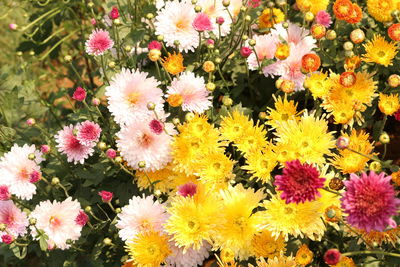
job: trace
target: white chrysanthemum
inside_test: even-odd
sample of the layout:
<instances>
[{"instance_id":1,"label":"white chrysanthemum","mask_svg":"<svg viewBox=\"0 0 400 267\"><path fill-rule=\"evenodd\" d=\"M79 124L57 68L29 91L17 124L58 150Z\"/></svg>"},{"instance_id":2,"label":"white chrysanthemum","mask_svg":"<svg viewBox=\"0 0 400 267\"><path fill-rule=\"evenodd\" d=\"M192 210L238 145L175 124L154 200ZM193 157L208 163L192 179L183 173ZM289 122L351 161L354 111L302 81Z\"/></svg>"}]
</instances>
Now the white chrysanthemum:
<instances>
[{"instance_id":1,"label":"white chrysanthemum","mask_svg":"<svg viewBox=\"0 0 400 267\"><path fill-rule=\"evenodd\" d=\"M147 73L123 68L120 73L114 76L106 90L105 94L108 100L108 108L114 117L115 121L120 124L129 123L133 121L139 121L150 116L154 112L147 110L147 105L150 101L156 105L156 111L159 112L163 109L163 91L157 87L161 84L157 80L152 77L147 77Z\"/></svg>"},{"instance_id":2,"label":"white chrysanthemum","mask_svg":"<svg viewBox=\"0 0 400 267\"><path fill-rule=\"evenodd\" d=\"M6 231L0 232L0 236L7 234L11 234L15 238L19 236L25 235L27 231L26 229L29 224L26 214L19 209L10 199L6 201L0 201L0 223L6 225ZM1 238L0 241L1 243Z\"/></svg>"},{"instance_id":3,"label":"white chrysanthemum","mask_svg":"<svg viewBox=\"0 0 400 267\"><path fill-rule=\"evenodd\" d=\"M278 39L274 36L270 34L266 34L268 35L262 35L254 36L253 38L256 42L254 49L256 53L252 52L250 56L247 58L247 62L250 70L256 70L262 65L262 61L265 59L273 59L275 55L276 48L278 43Z\"/></svg>"},{"instance_id":4,"label":"white chrysanthemum","mask_svg":"<svg viewBox=\"0 0 400 267\"><path fill-rule=\"evenodd\" d=\"M194 73L190 72L186 72L179 76L180 77L175 77L171 84L168 88L166 96L173 95L180 95L183 101L182 104L182 110L192 112L201 113L212 107L211 98L209 95L209 91L206 89L205 82L203 77L196 77Z\"/></svg>"},{"instance_id":5,"label":"white chrysanthemum","mask_svg":"<svg viewBox=\"0 0 400 267\"><path fill-rule=\"evenodd\" d=\"M166 266L171 267L195 267L202 264L205 259L209 257L209 250L211 249L211 245L205 241L203 241L203 244L198 251L192 248L187 249L185 253L183 247L180 248L176 246L174 242L170 242L170 248L172 252L170 256L167 257L166 262Z\"/></svg>"},{"instance_id":6,"label":"white chrysanthemum","mask_svg":"<svg viewBox=\"0 0 400 267\"><path fill-rule=\"evenodd\" d=\"M42 157L42 153L37 150L34 145L30 146L26 144L21 147L16 144L14 144L10 151L4 154L0 161L0 185L8 185L10 193L15 195L20 198L28 200L31 199L36 192L36 188L35 184L31 182L32 175L40 174L40 167L38 164L44 160ZM28 159L30 154L36 155L33 160Z\"/></svg>"},{"instance_id":7,"label":"white chrysanthemum","mask_svg":"<svg viewBox=\"0 0 400 267\"><path fill-rule=\"evenodd\" d=\"M118 214L118 220L116 226L119 230L119 235L121 239L125 241L134 239L140 231L152 229L156 231L162 231L163 227L162 226L166 220L167 216L166 211L164 205L157 201L153 201L153 196L149 196L145 197L143 194L143 197L135 196L129 200L129 204L123 207L121 213Z\"/></svg>"},{"instance_id":8,"label":"white chrysanthemum","mask_svg":"<svg viewBox=\"0 0 400 267\"><path fill-rule=\"evenodd\" d=\"M174 42L179 40L179 50L187 52L192 51L198 46L199 40L199 33L193 28L192 24L196 15L193 5L189 2L176 0L172 1L166 2L164 8L158 11L155 21L155 25L156 35L162 35L167 46L171 47L175 47Z\"/></svg>"},{"instance_id":9,"label":"white chrysanthemum","mask_svg":"<svg viewBox=\"0 0 400 267\"><path fill-rule=\"evenodd\" d=\"M153 130L150 126L152 120L151 117L148 119L144 119L141 121L134 121L131 123L122 126L121 129L117 134L118 139L116 144L121 155L133 169L138 169L138 163L142 161L145 162L146 167L142 168L145 171L153 171L163 168L171 159L170 152L170 145L172 138L171 134L175 134L168 131L174 128L168 123L164 123L164 127L167 131L168 135L165 131L158 132Z\"/></svg>"},{"instance_id":10,"label":"white chrysanthemum","mask_svg":"<svg viewBox=\"0 0 400 267\"><path fill-rule=\"evenodd\" d=\"M66 244L67 240L73 241L78 240L81 234L82 226L77 224L75 220L79 214L81 207L79 202L70 197L62 202L54 201L52 204L49 200L40 202L30 214L30 218L36 218L36 227L31 226L31 233L33 237L36 237L37 233L36 229L43 230L49 238L47 246L52 247L56 246L57 248L64 249L69 248L70 245Z\"/></svg>"},{"instance_id":11,"label":"white chrysanthemum","mask_svg":"<svg viewBox=\"0 0 400 267\"><path fill-rule=\"evenodd\" d=\"M215 20L219 17L222 17L224 20L224 24L220 25L221 31L221 36L225 36L230 33L232 21L225 7L223 6L222 1L208 0L198 0L197 5L201 6L204 13L207 14L211 21L213 26L213 33L217 36L219 36L219 27Z\"/></svg>"}]
</instances>

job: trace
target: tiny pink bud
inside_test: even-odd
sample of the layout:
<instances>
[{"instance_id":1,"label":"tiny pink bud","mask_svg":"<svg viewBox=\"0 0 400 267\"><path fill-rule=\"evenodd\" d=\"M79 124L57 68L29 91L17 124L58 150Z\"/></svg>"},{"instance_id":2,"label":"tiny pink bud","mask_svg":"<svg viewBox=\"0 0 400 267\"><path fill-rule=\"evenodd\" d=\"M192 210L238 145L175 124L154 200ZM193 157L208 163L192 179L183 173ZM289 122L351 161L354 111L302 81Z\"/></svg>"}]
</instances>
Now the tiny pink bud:
<instances>
[{"instance_id":1,"label":"tiny pink bud","mask_svg":"<svg viewBox=\"0 0 400 267\"><path fill-rule=\"evenodd\" d=\"M10 193L7 185L0 185L0 199L1 201L8 200L10 199L11 195Z\"/></svg>"},{"instance_id":2,"label":"tiny pink bud","mask_svg":"<svg viewBox=\"0 0 400 267\"><path fill-rule=\"evenodd\" d=\"M111 159L114 159L115 158L117 154L116 150L110 148L110 150L109 148L106 152L107 157Z\"/></svg>"},{"instance_id":3,"label":"tiny pink bud","mask_svg":"<svg viewBox=\"0 0 400 267\"><path fill-rule=\"evenodd\" d=\"M336 144L336 146L340 149L344 149L348 147L350 142L349 138L342 136L341 136L337 139Z\"/></svg>"},{"instance_id":4,"label":"tiny pink bud","mask_svg":"<svg viewBox=\"0 0 400 267\"><path fill-rule=\"evenodd\" d=\"M42 144L44 145L41 145L40 149L43 154L48 154L50 151L50 146L48 145Z\"/></svg>"},{"instance_id":5,"label":"tiny pink bud","mask_svg":"<svg viewBox=\"0 0 400 267\"><path fill-rule=\"evenodd\" d=\"M78 101L82 101L85 100L86 96L86 90L81 87L77 87L74 93L73 94L72 98Z\"/></svg>"},{"instance_id":6,"label":"tiny pink bud","mask_svg":"<svg viewBox=\"0 0 400 267\"><path fill-rule=\"evenodd\" d=\"M206 40L207 45L212 45L216 42L212 39L207 39L207 42Z\"/></svg>"},{"instance_id":7,"label":"tiny pink bud","mask_svg":"<svg viewBox=\"0 0 400 267\"><path fill-rule=\"evenodd\" d=\"M184 197L190 196L194 196L196 194L197 190L197 186L196 184L192 182L189 182L185 184L178 187L178 189L177 194Z\"/></svg>"},{"instance_id":8,"label":"tiny pink bud","mask_svg":"<svg viewBox=\"0 0 400 267\"><path fill-rule=\"evenodd\" d=\"M35 183L39 181L41 177L41 173L37 171L32 171L29 176L29 182L34 183Z\"/></svg>"},{"instance_id":9,"label":"tiny pink bud","mask_svg":"<svg viewBox=\"0 0 400 267\"><path fill-rule=\"evenodd\" d=\"M93 98L92 101L92 105L97 106L99 106L101 102L100 99L96 98Z\"/></svg>"},{"instance_id":10,"label":"tiny pink bud","mask_svg":"<svg viewBox=\"0 0 400 267\"><path fill-rule=\"evenodd\" d=\"M119 19L119 12L117 7L115 6L113 7L112 8L112 9L109 15L109 17L113 20L117 19L118 17Z\"/></svg>"},{"instance_id":11,"label":"tiny pink bud","mask_svg":"<svg viewBox=\"0 0 400 267\"><path fill-rule=\"evenodd\" d=\"M80 210L78 215L77 216L75 220L76 224L80 226L85 226L86 224L89 220L89 218L87 214L82 210Z\"/></svg>"},{"instance_id":12,"label":"tiny pink bud","mask_svg":"<svg viewBox=\"0 0 400 267\"><path fill-rule=\"evenodd\" d=\"M91 20L91 24L94 25L98 24L97 23L96 19L92 18Z\"/></svg>"},{"instance_id":13,"label":"tiny pink bud","mask_svg":"<svg viewBox=\"0 0 400 267\"><path fill-rule=\"evenodd\" d=\"M242 48L241 46L240 53L242 56L242 57L246 58L250 56L252 52L252 51L249 47L243 46Z\"/></svg>"},{"instance_id":14,"label":"tiny pink bud","mask_svg":"<svg viewBox=\"0 0 400 267\"><path fill-rule=\"evenodd\" d=\"M36 122L34 118L29 118L29 120L28 118L26 122L28 126L31 126L35 124Z\"/></svg>"},{"instance_id":15,"label":"tiny pink bud","mask_svg":"<svg viewBox=\"0 0 400 267\"><path fill-rule=\"evenodd\" d=\"M149 51L152 50L161 50L162 48L162 46L160 42L154 40L152 41L148 44L148 47Z\"/></svg>"},{"instance_id":16,"label":"tiny pink bud","mask_svg":"<svg viewBox=\"0 0 400 267\"><path fill-rule=\"evenodd\" d=\"M335 265L339 262L341 257L341 253L336 249L328 249L324 255L324 260L326 264L331 265Z\"/></svg>"},{"instance_id":17,"label":"tiny pink bud","mask_svg":"<svg viewBox=\"0 0 400 267\"><path fill-rule=\"evenodd\" d=\"M105 190L101 191L100 190L99 194L101 197L103 202L111 202L111 201L113 197L113 193L108 191L103 191Z\"/></svg>"},{"instance_id":18,"label":"tiny pink bud","mask_svg":"<svg viewBox=\"0 0 400 267\"><path fill-rule=\"evenodd\" d=\"M162 133L164 128L163 124L158 120L154 119L150 122L149 126L152 131L153 132L158 135Z\"/></svg>"},{"instance_id":19,"label":"tiny pink bud","mask_svg":"<svg viewBox=\"0 0 400 267\"><path fill-rule=\"evenodd\" d=\"M220 25L222 25L225 21L223 17L220 16L216 18L216 23Z\"/></svg>"},{"instance_id":20,"label":"tiny pink bud","mask_svg":"<svg viewBox=\"0 0 400 267\"><path fill-rule=\"evenodd\" d=\"M3 243L7 244L11 244L13 241L13 237L9 234L4 234L6 235L2 235L1 238Z\"/></svg>"},{"instance_id":21,"label":"tiny pink bud","mask_svg":"<svg viewBox=\"0 0 400 267\"><path fill-rule=\"evenodd\" d=\"M14 30L16 30L18 26L16 25L18 24L12 23L9 24L9 29Z\"/></svg>"}]
</instances>

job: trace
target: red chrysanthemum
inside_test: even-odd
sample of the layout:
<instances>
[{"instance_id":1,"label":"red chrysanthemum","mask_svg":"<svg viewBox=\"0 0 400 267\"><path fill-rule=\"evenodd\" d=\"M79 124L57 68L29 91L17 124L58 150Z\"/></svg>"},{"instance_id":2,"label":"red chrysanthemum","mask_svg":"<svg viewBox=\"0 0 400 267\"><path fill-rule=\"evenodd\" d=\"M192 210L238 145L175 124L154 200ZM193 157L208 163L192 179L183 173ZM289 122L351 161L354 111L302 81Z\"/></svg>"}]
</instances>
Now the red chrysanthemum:
<instances>
[{"instance_id":1,"label":"red chrysanthemum","mask_svg":"<svg viewBox=\"0 0 400 267\"><path fill-rule=\"evenodd\" d=\"M303 164L298 160L294 160L285 163L285 167L282 175L276 175L274 184L277 188L277 190L282 191L281 196L287 203L303 203L307 201L312 201L316 199L316 196L320 196L318 189L322 188L324 184L325 178L321 178L318 170L313 166L309 164Z\"/></svg>"},{"instance_id":2,"label":"red chrysanthemum","mask_svg":"<svg viewBox=\"0 0 400 267\"><path fill-rule=\"evenodd\" d=\"M307 72L312 72L316 71L320 67L321 63L320 57L318 55L309 53L303 56L301 61L302 65L302 69Z\"/></svg>"},{"instance_id":3,"label":"red chrysanthemum","mask_svg":"<svg viewBox=\"0 0 400 267\"><path fill-rule=\"evenodd\" d=\"M388 28L388 34L391 39L395 41L400 41L400 23L396 23L392 25Z\"/></svg>"}]
</instances>

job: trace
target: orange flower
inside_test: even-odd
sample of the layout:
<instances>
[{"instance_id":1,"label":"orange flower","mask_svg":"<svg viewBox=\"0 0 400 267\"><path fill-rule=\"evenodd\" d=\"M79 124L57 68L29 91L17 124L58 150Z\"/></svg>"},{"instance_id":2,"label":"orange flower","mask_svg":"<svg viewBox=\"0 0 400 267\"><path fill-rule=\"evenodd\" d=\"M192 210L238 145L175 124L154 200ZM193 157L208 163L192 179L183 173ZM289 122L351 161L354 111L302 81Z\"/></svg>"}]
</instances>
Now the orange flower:
<instances>
[{"instance_id":1,"label":"orange flower","mask_svg":"<svg viewBox=\"0 0 400 267\"><path fill-rule=\"evenodd\" d=\"M168 57L164 58L162 61L163 66L170 74L175 75L176 75L182 72L185 68L183 65L183 61L184 59L181 53L176 54L174 51L174 54L172 54L168 53Z\"/></svg>"},{"instance_id":2,"label":"orange flower","mask_svg":"<svg viewBox=\"0 0 400 267\"><path fill-rule=\"evenodd\" d=\"M308 247L306 244L302 244L302 245L297 251L295 259L297 264L301 266L305 266L309 264L313 261L313 253Z\"/></svg>"},{"instance_id":3,"label":"orange flower","mask_svg":"<svg viewBox=\"0 0 400 267\"><path fill-rule=\"evenodd\" d=\"M395 41L400 41L400 23L398 23L391 25L388 29L388 34L391 39Z\"/></svg>"},{"instance_id":4,"label":"orange flower","mask_svg":"<svg viewBox=\"0 0 400 267\"><path fill-rule=\"evenodd\" d=\"M290 48L288 44L280 43L277 47L275 54L275 57L280 60L284 60L285 59L290 55Z\"/></svg>"},{"instance_id":5,"label":"orange flower","mask_svg":"<svg viewBox=\"0 0 400 267\"><path fill-rule=\"evenodd\" d=\"M320 58L318 55L314 54L307 54L302 57L302 69L306 72L312 72L317 71L321 64Z\"/></svg>"},{"instance_id":6,"label":"orange flower","mask_svg":"<svg viewBox=\"0 0 400 267\"><path fill-rule=\"evenodd\" d=\"M343 72L340 76L339 83L345 87L349 87L353 86L356 82L356 76L354 72Z\"/></svg>"},{"instance_id":7,"label":"orange flower","mask_svg":"<svg viewBox=\"0 0 400 267\"><path fill-rule=\"evenodd\" d=\"M350 17L353 12L354 6L350 0L336 0L336 1L333 6L333 10L336 17L341 20L344 20Z\"/></svg>"},{"instance_id":8,"label":"orange flower","mask_svg":"<svg viewBox=\"0 0 400 267\"><path fill-rule=\"evenodd\" d=\"M352 12L349 15L349 16L345 18L345 21L349 23L354 24L360 22L362 18L362 11L360 7L356 4L352 4L353 8Z\"/></svg>"},{"instance_id":9,"label":"orange flower","mask_svg":"<svg viewBox=\"0 0 400 267\"><path fill-rule=\"evenodd\" d=\"M314 38L319 39L323 38L325 36L326 32L326 27L324 25L320 24L314 24L311 28L311 33Z\"/></svg>"},{"instance_id":10,"label":"orange flower","mask_svg":"<svg viewBox=\"0 0 400 267\"><path fill-rule=\"evenodd\" d=\"M359 67L361 63L361 58L358 56L351 56L353 57L346 58L344 67L346 71L353 71Z\"/></svg>"},{"instance_id":11,"label":"orange flower","mask_svg":"<svg viewBox=\"0 0 400 267\"><path fill-rule=\"evenodd\" d=\"M182 105L183 101L183 97L179 94L172 94L167 98L167 102L168 102L170 106L174 107L178 107L178 106Z\"/></svg>"}]
</instances>

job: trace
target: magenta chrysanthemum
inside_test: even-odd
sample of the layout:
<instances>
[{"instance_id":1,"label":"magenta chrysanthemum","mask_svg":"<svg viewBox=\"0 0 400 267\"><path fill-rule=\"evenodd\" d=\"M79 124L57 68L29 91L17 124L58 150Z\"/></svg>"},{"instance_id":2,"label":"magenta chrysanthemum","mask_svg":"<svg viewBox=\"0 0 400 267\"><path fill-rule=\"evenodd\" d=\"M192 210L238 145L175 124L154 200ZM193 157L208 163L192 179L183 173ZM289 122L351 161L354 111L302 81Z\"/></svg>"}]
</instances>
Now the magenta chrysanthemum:
<instances>
[{"instance_id":1,"label":"magenta chrysanthemum","mask_svg":"<svg viewBox=\"0 0 400 267\"><path fill-rule=\"evenodd\" d=\"M372 171L368 174L363 172L360 177L355 174L350 174L350 179L344 182L347 191L343 194L342 201L342 208L347 215L346 219L349 224L358 228L368 231L374 230L378 231L382 231L389 225L392 227L396 227L396 223L391 217L397 214L397 211L400 204L400 199L396 199L396 193L392 185L390 184L391 176L388 176L384 173L377 174Z\"/></svg>"},{"instance_id":2,"label":"magenta chrysanthemum","mask_svg":"<svg viewBox=\"0 0 400 267\"><path fill-rule=\"evenodd\" d=\"M98 124L87 120L77 125L77 131L78 129L77 138L80 143L89 146L93 145L93 143L95 143L99 141L101 131L102 131L99 125Z\"/></svg>"},{"instance_id":3,"label":"magenta chrysanthemum","mask_svg":"<svg viewBox=\"0 0 400 267\"><path fill-rule=\"evenodd\" d=\"M211 31L213 28L211 21L208 15L204 13L198 13L195 18L192 24L195 30L202 32L203 31Z\"/></svg>"},{"instance_id":4,"label":"magenta chrysanthemum","mask_svg":"<svg viewBox=\"0 0 400 267\"><path fill-rule=\"evenodd\" d=\"M298 160L293 160L285 163L285 167L282 175L276 175L274 184L277 188L277 190L282 191L280 197L288 203L303 203L307 201L312 201L316 199L316 196L320 196L318 189L322 188L324 184L325 178L321 178L318 170L313 166L309 164L303 164Z\"/></svg>"},{"instance_id":5,"label":"magenta chrysanthemum","mask_svg":"<svg viewBox=\"0 0 400 267\"><path fill-rule=\"evenodd\" d=\"M105 51L112 48L114 44L113 40L109 37L109 32L104 30L99 29L95 29L89 37L89 38L85 43L86 48L86 52L90 55L94 55L96 56L103 55Z\"/></svg>"}]
</instances>

